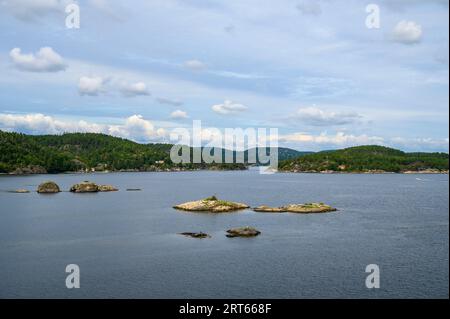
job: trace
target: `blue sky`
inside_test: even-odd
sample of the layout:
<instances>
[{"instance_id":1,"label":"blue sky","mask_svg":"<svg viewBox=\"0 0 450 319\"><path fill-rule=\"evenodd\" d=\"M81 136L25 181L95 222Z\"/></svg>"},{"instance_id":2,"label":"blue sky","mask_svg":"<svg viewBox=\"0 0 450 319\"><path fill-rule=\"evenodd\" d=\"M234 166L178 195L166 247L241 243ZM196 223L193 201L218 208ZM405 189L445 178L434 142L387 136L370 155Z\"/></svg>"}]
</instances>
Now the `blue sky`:
<instances>
[{"instance_id":1,"label":"blue sky","mask_svg":"<svg viewBox=\"0 0 450 319\"><path fill-rule=\"evenodd\" d=\"M409 151L448 151L449 67L448 0L384 0L372 1L350 0L261 0L221 1L171 0L131 1L79 0L81 29L66 29L64 9L70 0L0 0L0 129L35 134L77 131L107 133L143 142L167 142L171 128L192 126L192 120L201 120L204 127L230 128L275 127L279 128L280 144L302 150L319 150L367 144L381 144ZM378 5L380 12L380 28L366 28L366 6L369 2Z\"/></svg>"}]
</instances>

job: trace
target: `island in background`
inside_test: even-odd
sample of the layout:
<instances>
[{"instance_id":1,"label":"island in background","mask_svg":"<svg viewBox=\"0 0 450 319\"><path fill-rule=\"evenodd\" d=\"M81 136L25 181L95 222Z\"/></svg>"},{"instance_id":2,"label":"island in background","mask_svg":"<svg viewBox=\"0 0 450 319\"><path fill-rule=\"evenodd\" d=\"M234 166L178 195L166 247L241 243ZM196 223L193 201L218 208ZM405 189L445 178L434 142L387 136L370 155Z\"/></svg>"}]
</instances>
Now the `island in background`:
<instances>
[{"instance_id":1,"label":"island in background","mask_svg":"<svg viewBox=\"0 0 450 319\"><path fill-rule=\"evenodd\" d=\"M128 140L102 134L88 133L71 133L59 135L27 135L0 131L0 173L7 174L37 174L75 172L153 171L175 171L207 169L212 170L243 170L252 165L261 165L258 157L256 163L248 163L249 151L239 152L220 149L223 159L228 152L232 152L234 160L239 155L243 156L245 163L219 164L221 163L176 164L171 161L170 156L171 144L141 144ZM358 146L341 150L317 152L302 152L287 148L276 148L268 149L266 153L277 151L279 159L279 170L283 172L344 173L383 173L387 172L402 173L448 173L449 157L448 153L406 153L395 149L379 146Z\"/></svg>"}]
</instances>

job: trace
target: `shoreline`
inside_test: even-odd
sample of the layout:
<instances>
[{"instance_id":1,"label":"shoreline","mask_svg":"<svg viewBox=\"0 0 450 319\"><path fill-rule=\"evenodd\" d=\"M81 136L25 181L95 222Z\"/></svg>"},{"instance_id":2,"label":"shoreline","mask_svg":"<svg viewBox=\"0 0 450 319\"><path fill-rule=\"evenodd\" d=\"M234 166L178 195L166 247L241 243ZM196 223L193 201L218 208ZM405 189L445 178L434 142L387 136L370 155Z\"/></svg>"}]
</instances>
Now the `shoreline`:
<instances>
[{"instance_id":1,"label":"shoreline","mask_svg":"<svg viewBox=\"0 0 450 319\"><path fill-rule=\"evenodd\" d=\"M22 174L4 173L0 173L0 176L13 176L15 177L20 176L55 175L79 175L102 174L132 173L167 173L190 172L206 171L213 172L218 172L249 171L248 167L245 169L218 169L187 169L181 170L177 169L171 170L170 169L166 170L146 171L132 170L106 171L83 172L77 171L70 172L72 171L57 173L34 173ZM332 175L351 175L349 174L358 175L383 175L387 174L410 175L449 175L449 171L436 171L432 170L416 171L394 172L378 171L356 172L349 172L327 171L320 172L310 171L285 171L279 170L274 173L277 174L279 173L284 174L288 173L295 174L309 174Z\"/></svg>"}]
</instances>

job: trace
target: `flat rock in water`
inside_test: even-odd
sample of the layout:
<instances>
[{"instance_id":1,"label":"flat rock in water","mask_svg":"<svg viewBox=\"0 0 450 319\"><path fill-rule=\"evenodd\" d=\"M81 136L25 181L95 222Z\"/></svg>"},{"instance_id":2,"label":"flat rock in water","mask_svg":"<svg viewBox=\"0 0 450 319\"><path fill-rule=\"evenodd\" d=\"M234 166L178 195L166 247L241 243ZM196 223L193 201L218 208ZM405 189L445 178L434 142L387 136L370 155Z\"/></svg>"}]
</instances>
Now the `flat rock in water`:
<instances>
[{"instance_id":1,"label":"flat rock in water","mask_svg":"<svg viewBox=\"0 0 450 319\"><path fill-rule=\"evenodd\" d=\"M51 181L46 181L48 182L41 183L38 187L37 192L40 193L58 193L60 192L60 188L59 187L56 183Z\"/></svg>"},{"instance_id":2,"label":"flat rock in water","mask_svg":"<svg viewBox=\"0 0 450 319\"><path fill-rule=\"evenodd\" d=\"M98 191L101 192L115 192L119 190L115 187L111 185L99 185L98 187Z\"/></svg>"},{"instance_id":3,"label":"flat rock in water","mask_svg":"<svg viewBox=\"0 0 450 319\"><path fill-rule=\"evenodd\" d=\"M18 189L11 192L14 193L19 193L21 194L26 193L30 193L30 191L25 189Z\"/></svg>"},{"instance_id":4,"label":"flat rock in water","mask_svg":"<svg viewBox=\"0 0 450 319\"><path fill-rule=\"evenodd\" d=\"M245 209L250 207L245 204L241 203L226 201L218 199L214 196L208 198L201 200L189 202L181 204L174 206L175 210L176 209L187 211L207 212L211 212L218 213L235 211Z\"/></svg>"},{"instance_id":5,"label":"flat rock in water","mask_svg":"<svg viewBox=\"0 0 450 319\"><path fill-rule=\"evenodd\" d=\"M244 227L240 228L236 228L227 230L227 234L228 233L226 236L231 238L236 237L253 237L257 236L261 234L261 232L254 228L250 227Z\"/></svg>"},{"instance_id":6,"label":"flat rock in water","mask_svg":"<svg viewBox=\"0 0 450 319\"><path fill-rule=\"evenodd\" d=\"M328 205L321 203L309 203L305 204L293 204L282 207L288 212L295 213L302 213L306 214L311 213L321 213L332 212L337 211L337 209Z\"/></svg>"},{"instance_id":7,"label":"flat rock in water","mask_svg":"<svg viewBox=\"0 0 450 319\"><path fill-rule=\"evenodd\" d=\"M252 209L256 212L260 212L275 213L284 213L288 211L283 207L271 207L263 205L254 208Z\"/></svg>"},{"instance_id":8,"label":"flat rock in water","mask_svg":"<svg viewBox=\"0 0 450 319\"><path fill-rule=\"evenodd\" d=\"M90 182L86 181L81 183L73 185L70 189L70 192L81 193L90 193L99 192L99 187L97 184Z\"/></svg>"},{"instance_id":9,"label":"flat rock in water","mask_svg":"<svg viewBox=\"0 0 450 319\"><path fill-rule=\"evenodd\" d=\"M325 204L321 203L308 203L306 204L292 204L280 207L259 206L252 209L256 212L275 213L282 213L286 212L295 213L302 213L306 214L311 213L319 213L332 212L337 210L337 209Z\"/></svg>"}]
</instances>

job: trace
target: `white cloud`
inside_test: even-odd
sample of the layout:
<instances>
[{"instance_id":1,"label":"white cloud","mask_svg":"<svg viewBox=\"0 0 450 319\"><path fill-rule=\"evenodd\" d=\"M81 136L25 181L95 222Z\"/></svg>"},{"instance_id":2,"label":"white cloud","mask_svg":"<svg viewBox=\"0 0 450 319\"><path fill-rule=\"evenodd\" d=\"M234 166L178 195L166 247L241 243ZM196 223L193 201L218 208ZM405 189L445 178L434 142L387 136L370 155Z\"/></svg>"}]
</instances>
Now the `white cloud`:
<instances>
[{"instance_id":1,"label":"white cloud","mask_svg":"<svg viewBox=\"0 0 450 319\"><path fill-rule=\"evenodd\" d=\"M41 114L27 114L23 115L15 114L0 114L0 129L7 131L17 131L32 134L61 134L67 132L78 132L101 133L129 139L136 141L143 142L156 141L163 140L167 134L165 130L161 128L156 128L151 121L145 119L140 115L134 115L125 119L122 124L102 124L84 121L63 120L55 119L54 117Z\"/></svg>"},{"instance_id":2,"label":"white cloud","mask_svg":"<svg viewBox=\"0 0 450 319\"><path fill-rule=\"evenodd\" d=\"M439 139L431 138L409 138L395 137L390 140L390 145L397 148L410 150L415 151L421 150L422 151L430 151L443 150L448 153L449 149L449 138L443 138Z\"/></svg>"},{"instance_id":3,"label":"white cloud","mask_svg":"<svg viewBox=\"0 0 450 319\"><path fill-rule=\"evenodd\" d=\"M319 0L305 0L298 4L296 7L302 14L307 15L319 15L322 13L322 9Z\"/></svg>"},{"instance_id":4,"label":"white cloud","mask_svg":"<svg viewBox=\"0 0 450 319\"><path fill-rule=\"evenodd\" d=\"M357 145L377 144L379 145L384 144L385 140L384 138L375 136L361 135L357 135L347 134L343 132L337 132L336 134L330 135L326 133L322 133L319 135L314 135L306 133L296 133L285 135L280 136L280 142L290 142L306 144L320 144L336 146L341 146L343 147Z\"/></svg>"},{"instance_id":5,"label":"white cloud","mask_svg":"<svg viewBox=\"0 0 450 319\"><path fill-rule=\"evenodd\" d=\"M147 88L147 85L143 82L135 82L137 83L127 84L122 86L122 92L125 96L129 97L142 96L146 96L150 95L150 93Z\"/></svg>"},{"instance_id":6,"label":"white cloud","mask_svg":"<svg viewBox=\"0 0 450 319\"><path fill-rule=\"evenodd\" d=\"M65 64L61 56L57 53L50 47L43 47L35 54L22 54L21 49L19 48L15 48L10 51L10 57L13 63L16 68L23 71L36 72L56 72L65 70L67 66Z\"/></svg>"},{"instance_id":7,"label":"white cloud","mask_svg":"<svg viewBox=\"0 0 450 319\"><path fill-rule=\"evenodd\" d=\"M80 95L83 95L96 96L103 92L104 90L104 85L105 79L101 77L92 77L84 76L79 79L78 90Z\"/></svg>"},{"instance_id":8,"label":"white cloud","mask_svg":"<svg viewBox=\"0 0 450 319\"><path fill-rule=\"evenodd\" d=\"M194 60L189 60L184 62L184 67L194 71L199 71L203 70L207 68L207 65L204 63L198 60Z\"/></svg>"},{"instance_id":9,"label":"white cloud","mask_svg":"<svg viewBox=\"0 0 450 319\"><path fill-rule=\"evenodd\" d=\"M318 135L298 132L300 133L287 134L279 136L279 142L288 144L292 147L300 149L319 150L350 147L352 146L367 145L380 145L392 147L407 151L415 152L420 150L425 151L434 151L438 150L448 152L449 148L449 138L414 138L396 137L386 138L378 136L372 136L365 134L357 135L340 132L333 134L329 134L325 132Z\"/></svg>"},{"instance_id":10,"label":"white cloud","mask_svg":"<svg viewBox=\"0 0 450 319\"><path fill-rule=\"evenodd\" d=\"M152 122L146 120L140 115L133 115L125 120L124 125L112 125L108 126L108 134L138 141L142 141L157 140L165 137L166 133L164 129L160 128L156 129Z\"/></svg>"},{"instance_id":11,"label":"white cloud","mask_svg":"<svg viewBox=\"0 0 450 319\"><path fill-rule=\"evenodd\" d=\"M185 119L189 118L188 114L184 111L180 110L177 110L175 111L170 114L170 118L175 119Z\"/></svg>"},{"instance_id":12,"label":"white cloud","mask_svg":"<svg viewBox=\"0 0 450 319\"><path fill-rule=\"evenodd\" d=\"M174 100L166 98L164 98L158 97L160 98L156 98L157 102L161 104L164 104L174 106L180 106L184 103L178 100Z\"/></svg>"},{"instance_id":13,"label":"white cloud","mask_svg":"<svg viewBox=\"0 0 450 319\"><path fill-rule=\"evenodd\" d=\"M101 133L128 139L143 143L160 141L168 141L169 134L165 129L156 127L151 121L147 120L140 115L133 115L122 120L120 124L110 124L90 122L82 120L58 119L54 117L41 114L8 114L0 113L0 130L20 132L30 134L58 134L76 132ZM401 137L385 138L377 136L347 134L341 131L331 135L325 132L318 135L298 132L290 134L279 135L279 142L299 149L320 150L332 148L341 148L360 145L382 145L394 147L409 151L415 151L419 150L430 151L442 150L448 153L449 145L449 138L407 138ZM218 128L204 128L197 137L206 142L220 141L223 135Z\"/></svg>"},{"instance_id":14,"label":"white cloud","mask_svg":"<svg viewBox=\"0 0 450 319\"><path fill-rule=\"evenodd\" d=\"M225 100L223 104L219 104L215 105L212 106L212 110L217 113L225 115L232 114L233 114L244 111L248 109L245 105L237 103L235 103L229 100Z\"/></svg>"},{"instance_id":15,"label":"white cloud","mask_svg":"<svg viewBox=\"0 0 450 319\"><path fill-rule=\"evenodd\" d=\"M354 123L362 117L354 112L339 112L325 111L320 109L316 107L308 107L306 108L300 108L295 114L292 118L298 119L307 124L315 126L325 126L342 125Z\"/></svg>"},{"instance_id":16,"label":"white cloud","mask_svg":"<svg viewBox=\"0 0 450 319\"><path fill-rule=\"evenodd\" d=\"M395 27L392 32L392 39L397 42L405 44L412 44L420 42L423 34L421 26L413 21L409 21L403 20L398 23Z\"/></svg>"}]
</instances>

